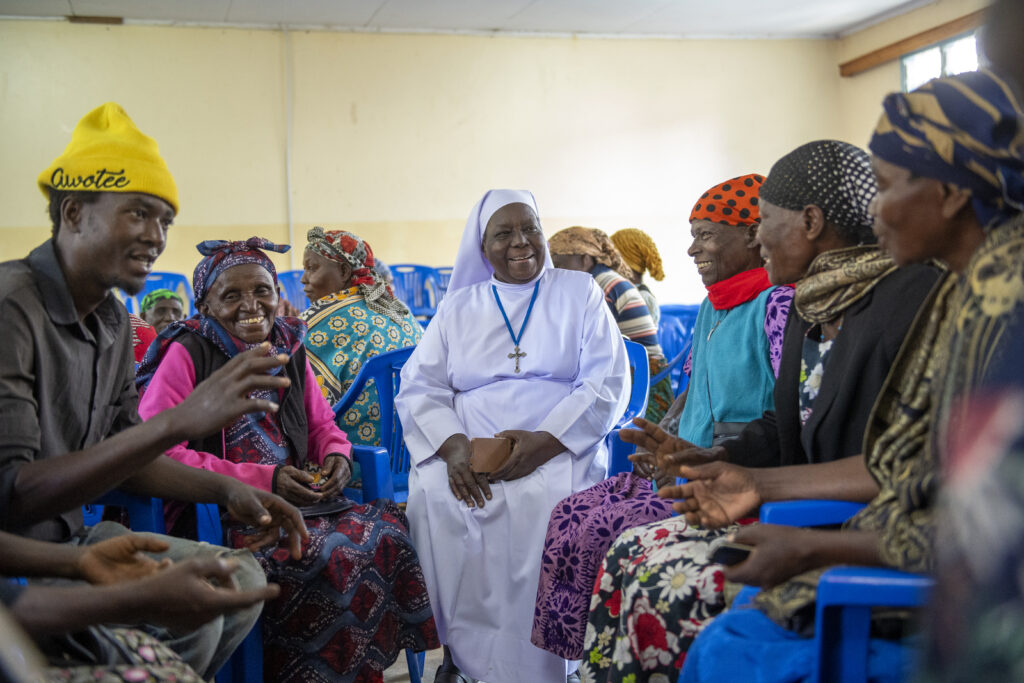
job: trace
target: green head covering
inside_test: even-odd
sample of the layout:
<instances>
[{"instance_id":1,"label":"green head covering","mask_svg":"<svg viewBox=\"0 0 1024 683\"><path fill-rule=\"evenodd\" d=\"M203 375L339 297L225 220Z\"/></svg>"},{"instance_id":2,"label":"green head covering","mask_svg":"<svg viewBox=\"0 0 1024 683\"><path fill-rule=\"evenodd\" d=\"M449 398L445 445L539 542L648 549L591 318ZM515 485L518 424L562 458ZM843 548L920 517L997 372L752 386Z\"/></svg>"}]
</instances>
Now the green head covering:
<instances>
[{"instance_id":1,"label":"green head covering","mask_svg":"<svg viewBox=\"0 0 1024 683\"><path fill-rule=\"evenodd\" d=\"M165 299L173 299L178 301L184 309L185 305L181 297L172 291L167 289L158 289L152 291L145 295L140 305L140 315L143 314L155 305L159 301Z\"/></svg>"}]
</instances>

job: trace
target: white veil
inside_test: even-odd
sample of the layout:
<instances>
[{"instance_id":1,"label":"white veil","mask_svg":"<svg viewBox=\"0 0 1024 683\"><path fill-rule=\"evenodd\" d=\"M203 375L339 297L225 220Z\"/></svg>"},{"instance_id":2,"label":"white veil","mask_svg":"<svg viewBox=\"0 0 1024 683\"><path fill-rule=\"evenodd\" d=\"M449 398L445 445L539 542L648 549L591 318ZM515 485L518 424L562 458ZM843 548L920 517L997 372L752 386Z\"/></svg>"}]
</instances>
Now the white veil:
<instances>
[{"instance_id":1,"label":"white veil","mask_svg":"<svg viewBox=\"0 0 1024 683\"><path fill-rule=\"evenodd\" d=\"M474 206L468 218L456 258L448 288L449 292L480 282L489 280L493 273L493 269L482 250L483 235L489 220L502 207L515 203L522 203L532 208L539 218L539 213L534 196L529 190L489 190ZM548 250L545 247L545 261L541 272L553 266Z\"/></svg>"}]
</instances>

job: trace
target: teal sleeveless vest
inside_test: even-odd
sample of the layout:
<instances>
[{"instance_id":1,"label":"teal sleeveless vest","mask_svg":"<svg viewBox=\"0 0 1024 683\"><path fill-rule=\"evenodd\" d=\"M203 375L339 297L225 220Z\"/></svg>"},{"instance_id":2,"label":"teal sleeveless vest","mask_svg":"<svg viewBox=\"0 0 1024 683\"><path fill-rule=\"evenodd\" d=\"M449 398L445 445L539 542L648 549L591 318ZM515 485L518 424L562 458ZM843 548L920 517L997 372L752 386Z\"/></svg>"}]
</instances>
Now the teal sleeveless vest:
<instances>
[{"instance_id":1,"label":"teal sleeveless vest","mask_svg":"<svg viewBox=\"0 0 1024 683\"><path fill-rule=\"evenodd\" d=\"M764 411L773 409L774 374L770 361L769 345L764 329L767 301L773 287L760 293L755 299L728 310L715 310L707 298L701 303L694 329L691 373L686 400L679 424L678 436L701 447L711 447L713 438L713 422L746 423L761 416Z\"/></svg>"}]
</instances>

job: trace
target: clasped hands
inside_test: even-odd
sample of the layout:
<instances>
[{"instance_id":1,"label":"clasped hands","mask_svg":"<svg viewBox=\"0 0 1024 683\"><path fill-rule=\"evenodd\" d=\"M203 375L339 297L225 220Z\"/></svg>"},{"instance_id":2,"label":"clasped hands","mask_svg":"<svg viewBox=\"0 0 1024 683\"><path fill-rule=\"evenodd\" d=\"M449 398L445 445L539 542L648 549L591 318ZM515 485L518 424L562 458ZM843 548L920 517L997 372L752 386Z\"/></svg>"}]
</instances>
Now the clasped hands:
<instances>
[{"instance_id":1,"label":"clasped hands","mask_svg":"<svg viewBox=\"0 0 1024 683\"><path fill-rule=\"evenodd\" d=\"M327 455L318 476L312 472L288 465L280 468L276 475L275 492L296 506L308 506L336 497L352 477L352 470L350 462L345 456L336 453Z\"/></svg>"},{"instance_id":2,"label":"clasped hands","mask_svg":"<svg viewBox=\"0 0 1024 683\"><path fill-rule=\"evenodd\" d=\"M498 470L488 474L474 472L470 467L471 444L469 438L463 434L451 435L436 453L447 465L450 490L457 500L464 502L470 508L485 506L485 501L492 498L490 483L497 481L510 481L527 476L567 448L547 431L505 430L494 435L499 438L507 438L512 441L512 452L507 462Z\"/></svg>"}]
</instances>

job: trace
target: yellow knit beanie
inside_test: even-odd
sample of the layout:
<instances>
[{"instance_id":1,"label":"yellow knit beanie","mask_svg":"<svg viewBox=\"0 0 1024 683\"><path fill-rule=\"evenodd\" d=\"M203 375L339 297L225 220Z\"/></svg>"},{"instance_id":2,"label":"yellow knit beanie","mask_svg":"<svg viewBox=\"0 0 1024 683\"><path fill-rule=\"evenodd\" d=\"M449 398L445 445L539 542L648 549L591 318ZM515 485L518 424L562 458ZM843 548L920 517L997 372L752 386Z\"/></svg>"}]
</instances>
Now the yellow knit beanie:
<instances>
[{"instance_id":1,"label":"yellow knit beanie","mask_svg":"<svg viewBox=\"0 0 1024 683\"><path fill-rule=\"evenodd\" d=\"M63 152L38 178L37 182L44 195L49 199L49 188L73 191L143 193L155 196L168 202L177 214L179 208L176 184L164 160L160 155L156 141L141 132L118 103L108 102L85 115L74 129L71 141Z\"/></svg>"},{"instance_id":2,"label":"yellow knit beanie","mask_svg":"<svg viewBox=\"0 0 1024 683\"><path fill-rule=\"evenodd\" d=\"M651 237L641 230L636 228L626 228L611 235L611 239L628 267L642 275L646 269L656 281L661 281L664 277L661 258L657 248Z\"/></svg>"}]
</instances>

